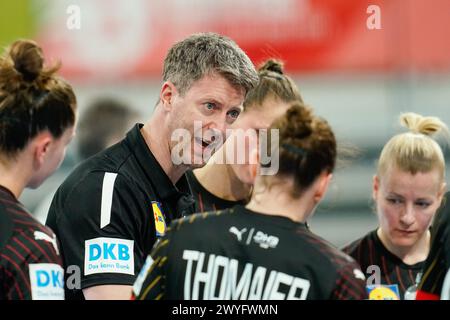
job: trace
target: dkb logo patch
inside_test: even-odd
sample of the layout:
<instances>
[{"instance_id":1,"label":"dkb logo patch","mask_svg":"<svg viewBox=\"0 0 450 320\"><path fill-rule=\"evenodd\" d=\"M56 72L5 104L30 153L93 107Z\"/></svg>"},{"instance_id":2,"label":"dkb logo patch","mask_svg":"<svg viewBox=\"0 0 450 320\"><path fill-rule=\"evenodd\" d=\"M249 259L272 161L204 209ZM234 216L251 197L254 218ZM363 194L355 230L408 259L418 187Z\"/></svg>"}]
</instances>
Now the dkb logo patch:
<instances>
[{"instance_id":1,"label":"dkb logo patch","mask_svg":"<svg viewBox=\"0 0 450 320\"><path fill-rule=\"evenodd\" d=\"M64 300L64 281L63 277L64 273L63 269L58 264L46 263L40 263L38 264L30 264L29 269L30 281L32 297L33 300Z\"/></svg>"},{"instance_id":2,"label":"dkb logo patch","mask_svg":"<svg viewBox=\"0 0 450 320\"><path fill-rule=\"evenodd\" d=\"M134 275L134 241L114 238L97 238L85 241L85 263L84 274L87 275L99 273L121 273Z\"/></svg>"}]
</instances>

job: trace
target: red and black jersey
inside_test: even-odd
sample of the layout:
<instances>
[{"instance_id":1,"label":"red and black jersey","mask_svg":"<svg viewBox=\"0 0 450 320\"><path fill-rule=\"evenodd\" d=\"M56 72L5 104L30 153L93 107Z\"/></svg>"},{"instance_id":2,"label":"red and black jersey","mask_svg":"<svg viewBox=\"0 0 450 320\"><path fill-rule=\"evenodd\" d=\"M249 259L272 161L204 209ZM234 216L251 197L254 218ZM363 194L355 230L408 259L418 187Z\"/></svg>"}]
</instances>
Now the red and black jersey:
<instances>
[{"instance_id":1,"label":"red and black jersey","mask_svg":"<svg viewBox=\"0 0 450 320\"><path fill-rule=\"evenodd\" d=\"M366 299L364 276L356 262L350 257L330 245L326 241L311 233L305 224L295 222L285 217L267 215L251 211L242 206L222 211L193 215L174 222L166 236L162 238L148 258L133 288L136 299L203 300L219 299L224 300L284 300Z\"/></svg>"},{"instance_id":2,"label":"red and black jersey","mask_svg":"<svg viewBox=\"0 0 450 320\"><path fill-rule=\"evenodd\" d=\"M419 300L427 300L450 299L450 202L450 193L448 192L445 196L443 203L436 216L431 229L431 236L432 234L430 252L425 262L423 276L418 287L417 298Z\"/></svg>"},{"instance_id":3,"label":"red and black jersey","mask_svg":"<svg viewBox=\"0 0 450 320\"><path fill-rule=\"evenodd\" d=\"M360 265L362 270L366 273L367 281L367 290L369 295L369 299L380 300L394 300L413 299L414 297L405 296L406 291L415 293L416 280L420 277L424 262L420 262L413 265L407 265L398 257L389 251L383 244L379 238L376 229L362 238L353 242L349 245L343 248L343 251L353 257Z\"/></svg>"},{"instance_id":4,"label":"red and black jersey","mask_svg":"<svg viewBox=\"0 0 450 320\"><path fill-rule=\"evenodd\" d=\"M52 231L35 220L9 190L0 185L0 300L45 299L51 300L64 299L63 274L62 263L56 238Z\"/></svg>"},{"instance_id":5,"label":"red and black jersey","mask_svg":"<svg viewBox=\"0 0 450 320\"><path fill-rule=\"evenodd\" d=\"M186 177L188 181L190 189L195 201L195 211L200 213L210 211L214 211L227 209L232 207L236 205L244 205L246 201L236 201L226 200L218 197L213 194L203 187L196 177L192 171L186 171Z\"/></svg>"}]
</instances>

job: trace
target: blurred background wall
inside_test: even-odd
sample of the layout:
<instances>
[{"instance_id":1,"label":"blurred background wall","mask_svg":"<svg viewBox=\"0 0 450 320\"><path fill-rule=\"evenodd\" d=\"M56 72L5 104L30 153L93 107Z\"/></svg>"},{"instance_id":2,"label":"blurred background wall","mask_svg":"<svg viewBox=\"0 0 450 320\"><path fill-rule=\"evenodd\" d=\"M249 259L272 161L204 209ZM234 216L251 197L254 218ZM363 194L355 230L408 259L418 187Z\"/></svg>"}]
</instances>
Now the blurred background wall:
<instances>
[{"instance_id":1,"label":"blurred background wall","mask_svg":"<svg viewBox=\"0 0 450 320\"><path fill-rule=\"evenodd\" d=\"M339 246L360 236L375 227L377 222L371 203L371 185L377 157L383 145L390 136L401 131L397 119L401 112L410 111L437 116L450 125L450 2L446 0L246 0L131 0L17 0L13 1L0 1L0 45L4 46L18 38L33 38L43 46L47 57L52 61L61 60L63 74L75 86L81 114L93 99L105 96L119 98L141 113L143 121L150 115L157 100L163 59L168 48L175 42L194 32L213 31L230 36L244 49L256 65L272 56L285 61L286 70L296 81L306 101L333 125L339 141L358 146L361 156L337 171L332 188L310 223L314 231ZM22 200L32 211L44 195L54 188L76 163L76 154L72 150L59 172L35 192L24 192Z\"/></svg>"}]
</instances>

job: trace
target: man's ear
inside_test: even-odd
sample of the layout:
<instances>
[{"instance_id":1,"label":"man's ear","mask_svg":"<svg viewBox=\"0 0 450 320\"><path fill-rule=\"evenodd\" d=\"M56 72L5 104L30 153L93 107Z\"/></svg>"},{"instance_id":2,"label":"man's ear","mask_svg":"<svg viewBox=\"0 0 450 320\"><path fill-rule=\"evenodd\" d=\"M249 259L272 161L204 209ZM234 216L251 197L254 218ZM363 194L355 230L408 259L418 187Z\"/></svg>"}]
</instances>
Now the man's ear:
<instances>
[{"instance_id":1,"label":"man's ear","mask_svg":"<svg viewBox=\"0 0 450 320\"><path fill-rule=\"evenodd\" d=\"M52 136L49 132L43 132L38 134L39 135L34 138L34 155L35 163L40 167L46 161L49 151L51 144L54 140Z\"/></svg>"},{"instance_id":2,"label":"man's ear","mask_svg":"<svg viewBox=\"0 0 450 320\"><path fill-rule=\"evenodd\" d=\"M160 100L164 109L169 111L172 107L173 100L175 95L177 92L177 90L173 83L169 81L165 81L167 82L164 82L161 88L160 95Z\"/></svg>"}]
</instances>

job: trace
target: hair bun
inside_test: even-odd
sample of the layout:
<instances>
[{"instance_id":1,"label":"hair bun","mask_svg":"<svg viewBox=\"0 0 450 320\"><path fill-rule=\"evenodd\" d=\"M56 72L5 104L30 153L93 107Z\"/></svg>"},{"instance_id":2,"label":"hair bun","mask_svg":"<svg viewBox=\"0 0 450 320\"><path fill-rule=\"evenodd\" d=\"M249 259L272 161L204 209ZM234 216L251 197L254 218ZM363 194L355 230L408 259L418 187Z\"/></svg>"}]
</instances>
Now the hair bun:
<instances>
[{"instance_id":1,"label":"hair bun","mask_svg":"<svg viewBox=\"0 0 450 320\"><path fill-rule=\"evenodd\" d=\"M429 136L433 135L438 132L442 130L447 130L446 126L439 118L435 117L425 117L415 113L405 113L400 115L400 121L401 125L405 127L414 133L423 134Z\"/></svg>"},{"instance_id":2,"label":"hair bun","mask_svg":"<svg viewBox=\"0 0 450 320\"><path fill-rule=\"evenodd\" d=\"M282 62L274 59L270 59L263 63L259 69L259 71L271 71L277 73L281 75L283 74L283 68L284 66Z\"/></svg>"},{"instance_id":3,"label":"hair bun","mask_svg":"<svg viewBox=\"0 0 450 320\"><path fill-rule=\"evenodd\" d=\"M312 126L313 118L312 112L310 108L303 105L299 103L294 103L288 110L286 113L286 126L283 131L284 132L293 139L303 139L311 135L313 130Z\"/></svg>"},{"instance_id":4,"label":"hair bun","mask_svg":"<svg viewBox=\"0 0 450 320\"><path fill-rule=\"evenodd\" d=\"M33 82L39 75L42 71L44 62L43 52L41 48L33 41L29 40L18 40L11 45L9 52L10 57L13 62L15 68L22 76L25 81Z\"/></svg>"}]
</instances>

